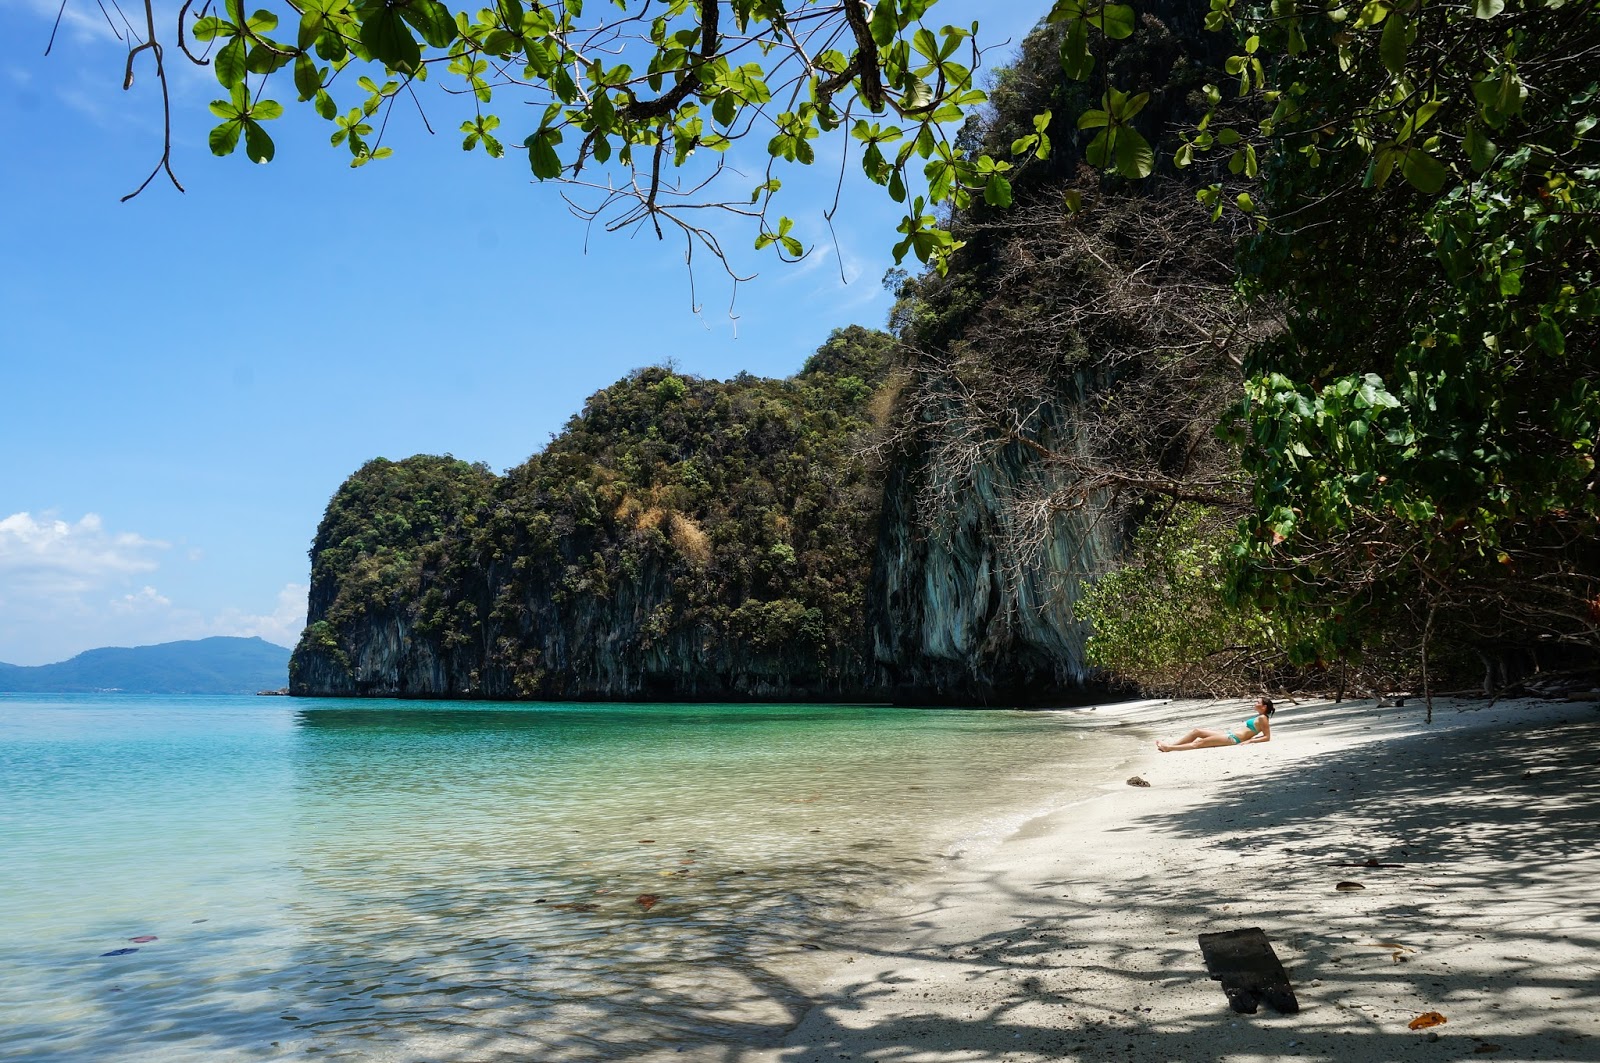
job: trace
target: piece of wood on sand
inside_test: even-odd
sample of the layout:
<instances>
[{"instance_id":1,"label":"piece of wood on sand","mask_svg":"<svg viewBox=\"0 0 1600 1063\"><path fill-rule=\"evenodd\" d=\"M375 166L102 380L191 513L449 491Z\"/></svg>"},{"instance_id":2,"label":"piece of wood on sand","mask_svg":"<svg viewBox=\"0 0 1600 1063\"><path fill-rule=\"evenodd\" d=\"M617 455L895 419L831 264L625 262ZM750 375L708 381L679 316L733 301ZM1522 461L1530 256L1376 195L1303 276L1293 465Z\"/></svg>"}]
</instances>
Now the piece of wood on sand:
<instances>
[{"instance_id":1,"label":"piece of wood on sand","mask_svg":"<svg viewBox=\"0 0 1600 1063\"><path fill-rule=\"evenodd\" d=\"M1199 935L1199 943L1208 969L1213 979L1219 980L1233 1010L1239 1013L1254 1014L1261 999L1265 999L1276 1011L1287 1014L1298 1013L1299 1006L1284 969L1265 934L1260 928L1253 927L1222 932Z\"/></svg>"}]
</instances>

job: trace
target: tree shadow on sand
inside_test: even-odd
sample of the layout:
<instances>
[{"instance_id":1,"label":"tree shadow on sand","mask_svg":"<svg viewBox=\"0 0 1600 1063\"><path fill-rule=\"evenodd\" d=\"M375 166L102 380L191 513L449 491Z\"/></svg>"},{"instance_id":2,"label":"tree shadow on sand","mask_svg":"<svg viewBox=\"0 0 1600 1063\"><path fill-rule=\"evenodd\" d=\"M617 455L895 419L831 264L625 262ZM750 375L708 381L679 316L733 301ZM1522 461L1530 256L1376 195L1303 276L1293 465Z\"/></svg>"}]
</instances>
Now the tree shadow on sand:
<instances>
[{"instance_id":1,"label":"tree shadow on sand","mask_svg":"<svg viewBox=\"0 0 1600 1063\"><path fill-rule=\"evenodd\" d=\"M1492 745L1448 732L1399 746L1379 741L1295 770L1232 782L1214 804L1135 817L1121 830L1154 830L1177 847L1168 863L1179 870L1196 848L1209 849L1214 873L1131 875L1092 893L1069 875L1022 885L1001 877L967 881L904 922L904 931L929 928L935 911L979 889L1022 917L1007 930L963 943L874 952L866 971L951 966L972 990L968 1003L917 1011L915 980L863 978L820 999L779 1058L786 1063L839 1059L1002 1059L1008 1055L1193 1060L1242 1055L1328 1059L1457 1058L1600 1060L1592 1016L1600 1000L1600 728L1591 706L1573 706L1570 723L1509 729ZM1253 924L1268 931L1296 984L1304 1010L1297 1016L1234 1016L1204 970L1196 934ZM1303 899L1332 892L1339 881L1359 881L1364 888L1339 895L1339 917L1311 923ZM1441 1028L1437 1041L1407 1029L1406 1020L1427 1010L1481 1017ZM1119 930L1135 923L1166 925L1170 946L1131 946ZM1296 718L1336 728L1359 727L1335 705ZM889 998L896 1017L865 1028L852 1016ZM1132 1006L1106 1008L1106 980L1122 985ZM1197 1008L1191 991L1196 984L1213 986Z\"/></svg>"}]
</instances>

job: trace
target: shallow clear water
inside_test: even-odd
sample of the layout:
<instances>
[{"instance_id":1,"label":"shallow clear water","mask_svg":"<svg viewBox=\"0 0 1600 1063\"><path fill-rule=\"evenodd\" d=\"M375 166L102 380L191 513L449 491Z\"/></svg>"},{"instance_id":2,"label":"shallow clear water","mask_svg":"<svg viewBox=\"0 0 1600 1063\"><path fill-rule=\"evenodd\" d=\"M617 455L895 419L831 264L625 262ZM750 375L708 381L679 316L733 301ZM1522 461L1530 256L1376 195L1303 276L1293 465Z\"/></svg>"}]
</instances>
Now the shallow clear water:
<instances>
[{"instance_id":1,"label":"shallow clear water","mask_svg":"<svg viewBox=\"0 0 1600 1063\"><path fill-rule=\"evenodd\" d=\"M649 1048L772 1040L799 1017L794 958L836 940L838 921L964 847L1000 836L1030 811L1059 806L1084 779L1103 778L1120 749L1068 715L826 706L506 705L186 697L0 696L0 1059L248 1061L296 1056L344 1060L623 1059Z\"/></svg>"}]
</instances>

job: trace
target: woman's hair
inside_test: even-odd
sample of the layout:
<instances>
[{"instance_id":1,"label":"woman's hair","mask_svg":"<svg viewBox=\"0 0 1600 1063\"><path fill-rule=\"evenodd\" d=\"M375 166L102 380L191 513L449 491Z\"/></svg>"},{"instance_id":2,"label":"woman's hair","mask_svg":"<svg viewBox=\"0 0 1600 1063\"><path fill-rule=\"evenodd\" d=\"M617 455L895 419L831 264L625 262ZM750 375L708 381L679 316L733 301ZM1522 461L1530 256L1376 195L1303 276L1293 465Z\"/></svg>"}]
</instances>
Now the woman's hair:
<instances>
[{"instance_id":1,"label":"woman's hair","mask_svg":"<svg viewBox=\"0 0 1600 1063\"><path fill-rule=\"evenodd\" d=\"M1275 709L1273 701L1265 696L1258 698L1258 701L1263 707L1265 714L1270 717L1275 713Z\"/></svg>"}]
</instances>

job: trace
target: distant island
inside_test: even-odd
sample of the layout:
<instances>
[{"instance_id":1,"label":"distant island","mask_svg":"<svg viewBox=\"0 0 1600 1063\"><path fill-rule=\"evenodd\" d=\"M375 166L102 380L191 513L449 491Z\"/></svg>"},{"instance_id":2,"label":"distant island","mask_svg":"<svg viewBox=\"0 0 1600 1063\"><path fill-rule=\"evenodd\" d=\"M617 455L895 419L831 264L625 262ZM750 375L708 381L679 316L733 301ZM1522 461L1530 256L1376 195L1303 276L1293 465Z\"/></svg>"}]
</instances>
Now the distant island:
<instances>
[{"instance_id":1,"label":"distant island","mask_svg":"<svg viewBox=\"0 0 1600 1063\"><path fill-rule=\"evenodd\" d=\"M283 688L287 682L289 650L260 638L216 637L132 648L112 647L88 650L62 662L38 666L22 666L0 663L0 693L85 693L108 692L151 694L249 694Z\"/></svg>"}]
</instances>

